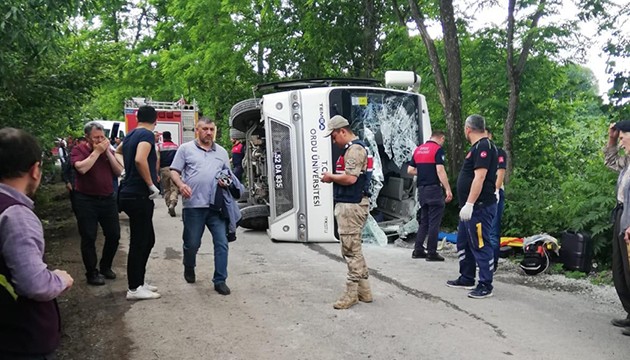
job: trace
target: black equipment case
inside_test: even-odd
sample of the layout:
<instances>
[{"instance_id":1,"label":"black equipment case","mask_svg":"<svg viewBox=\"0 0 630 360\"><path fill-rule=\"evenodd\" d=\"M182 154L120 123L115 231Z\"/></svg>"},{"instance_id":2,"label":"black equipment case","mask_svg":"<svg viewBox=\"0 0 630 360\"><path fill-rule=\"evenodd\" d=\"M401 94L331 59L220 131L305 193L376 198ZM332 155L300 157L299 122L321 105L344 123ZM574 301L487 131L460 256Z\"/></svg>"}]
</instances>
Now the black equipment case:
<instances>
[{"instance_id":1,"label":"black equipment case","mask_svg":"<svg viewBox=\"0 0 630 360\"><path fill-rule=\"evenodd\" d=\"M589 235L570 231L566 231L562 234L559 255L564 268L567 270L579 271L587 273L591 271L593 251L592 240Z\"/></svg>"}]
</instances>

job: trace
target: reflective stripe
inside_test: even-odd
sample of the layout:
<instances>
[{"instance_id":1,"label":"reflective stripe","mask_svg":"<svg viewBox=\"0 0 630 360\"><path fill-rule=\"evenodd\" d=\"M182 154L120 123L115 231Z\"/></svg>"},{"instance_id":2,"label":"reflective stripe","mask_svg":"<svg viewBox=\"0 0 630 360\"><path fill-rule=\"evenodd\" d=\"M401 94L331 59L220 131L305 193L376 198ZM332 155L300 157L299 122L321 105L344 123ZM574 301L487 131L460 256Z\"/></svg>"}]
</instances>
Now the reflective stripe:
<instances>
[{"instance_id":1,"label":"reflective stripe","mask_svg":"<svg viewBox=\"0 0 630 360\"><path fill-rule=\"evenodd\" d=\"M482 230L481 223L477 223L476 226L478 239L479 249L483 248L484 246L484 242L482 234Z\"/></svg>"},{"instance_id":2,"label":"reflective stripe","mask_svg":"<svg viewBox=\"0 0 630 360\"><path fill-rule=\"evenodd\" d=\"M465 249L461 249L463 250L460 250L456 253L459 255L465 254Z\"/></svg>"},{"instance_id":3,"label":"reflective stripe","mask_svg":"<svg viewBox=\"0 0 630 360\"><path fill-rule=\"evenodd\" d=\"M18 297L13 287L4 275L0 275L0 286L6 289L7 292L11 295L15 302L16 300L17 302L17 297Z\"/></svg>"}]
</instances>

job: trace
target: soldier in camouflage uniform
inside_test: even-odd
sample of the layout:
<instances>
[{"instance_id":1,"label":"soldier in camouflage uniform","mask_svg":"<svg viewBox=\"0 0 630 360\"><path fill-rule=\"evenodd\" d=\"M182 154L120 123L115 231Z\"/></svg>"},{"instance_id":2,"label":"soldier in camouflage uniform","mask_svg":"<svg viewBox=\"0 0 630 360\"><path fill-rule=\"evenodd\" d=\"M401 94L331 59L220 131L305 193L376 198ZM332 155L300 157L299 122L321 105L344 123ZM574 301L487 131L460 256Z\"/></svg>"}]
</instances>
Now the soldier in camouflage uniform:
<instances>
[{"instance_id":1,"label":"soldier in camouflage uniform","mask_svg":"<svg viewBox=\"0 0 630 360\"><path fill-rule=\"evenodd\" d=\"M352 131L347 120L341 116L337 115L330 119L327 130L324 136L331 136L334 143L345 151L337 161L335 173L323 173L322 182L333 183L335 204L334 213L337 222L339 235L341 243L342 255L346 261L348 267L347 286L346 291L333 305L335 309L347 309L359 301L366 302L372 302L372 296L368 279L368 269L362 251L361 233L368 214L368 191L372 167L366 146Z\"/></svg>"}]
</instances>

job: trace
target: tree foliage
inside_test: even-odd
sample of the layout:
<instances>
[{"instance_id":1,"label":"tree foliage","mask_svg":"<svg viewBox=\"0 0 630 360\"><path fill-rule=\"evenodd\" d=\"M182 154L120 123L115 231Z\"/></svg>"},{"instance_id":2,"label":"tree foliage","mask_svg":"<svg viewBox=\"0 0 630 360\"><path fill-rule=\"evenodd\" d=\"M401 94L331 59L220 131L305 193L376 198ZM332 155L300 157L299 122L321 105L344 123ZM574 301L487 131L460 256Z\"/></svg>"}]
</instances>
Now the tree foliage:
<instances>
[{"instance_id":1,"label":"tree foliage","mask_svg":"<svg viewBox=\"0 0 630 360\"><path fill-rule=\"evenodd\" d=\"M619 61L629 57L627 25L628 5L608 0L575 0L581 10L576 18L560 22L547 21L570 0L543 0L511 1L514 11L498 24L475 30L461 3L448 0L334 1L322 0L59 0L8 0L0 4L0 125L27 128L49 144L53 138L80 129L85 119L100 118L123 121L123 100L137 96L159 100L196 99L204 114L216 119L223 133L221 141L227 144L228 112L233 103L251 97L254 84L290 78L347 76L381 78L387 69L412 70L420 74L434 128L449 129L449 163L456 164L468 146L463 139L463 116L474 112L484 115L496 134L495 140L510 147L514 168L508 188L503 235L525 236L544 231L558 235L564 228L590 232L596 240L598 255L605 257L610 228L607 215L614 202L615 174L604 169L601 153L608 121L627 117L628 74ZM606 106L597 95L593 74L562 54L580 52L583 42L575 39L576 21L596 22L608 42L602 51L610 55L611 102ZM495 1L470 1L475 7L497 6ZM448 169L451 180L457 177L458 165ZM452 208L450 218L455 219L458 210ZM438 28L437 36L429 30Z\"/></svg>"}]
</instances>

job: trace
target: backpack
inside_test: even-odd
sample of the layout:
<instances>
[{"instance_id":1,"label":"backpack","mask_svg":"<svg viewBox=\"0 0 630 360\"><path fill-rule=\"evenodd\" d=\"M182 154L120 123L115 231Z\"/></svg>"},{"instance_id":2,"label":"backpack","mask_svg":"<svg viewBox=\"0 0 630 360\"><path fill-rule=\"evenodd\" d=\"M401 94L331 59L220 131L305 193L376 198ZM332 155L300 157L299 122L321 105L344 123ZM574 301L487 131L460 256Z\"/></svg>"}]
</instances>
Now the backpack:
<instances>
[{"instance_id":1,"label":"backpack","mask_svg":"<svg viewBox=\"0 0 630 360\"><path fill-rule=\"evenodd\" d=\"M524 271L527 275L536 275L545 271L546 271L549 266L550 261L549 256L543 244L539 242L540 243L528 244L524 249L524 259L520 262L520 266Z\"/></svg>"},{"instance_id":2,"label":"backpack","mask_svg":"<svg viewBox=\"0 0 630 360\"><path fill-rule=\"evenodd\" d=\"M558 245L557 239L552 237L547 234L539 234L541 235L536 235L523 239L523 245L524 257L520 264L521 269L528 275L537 275L547 270L550 264L550 258L549 251L553 251L557 253Z\"/></svg>"}]
</instances>

